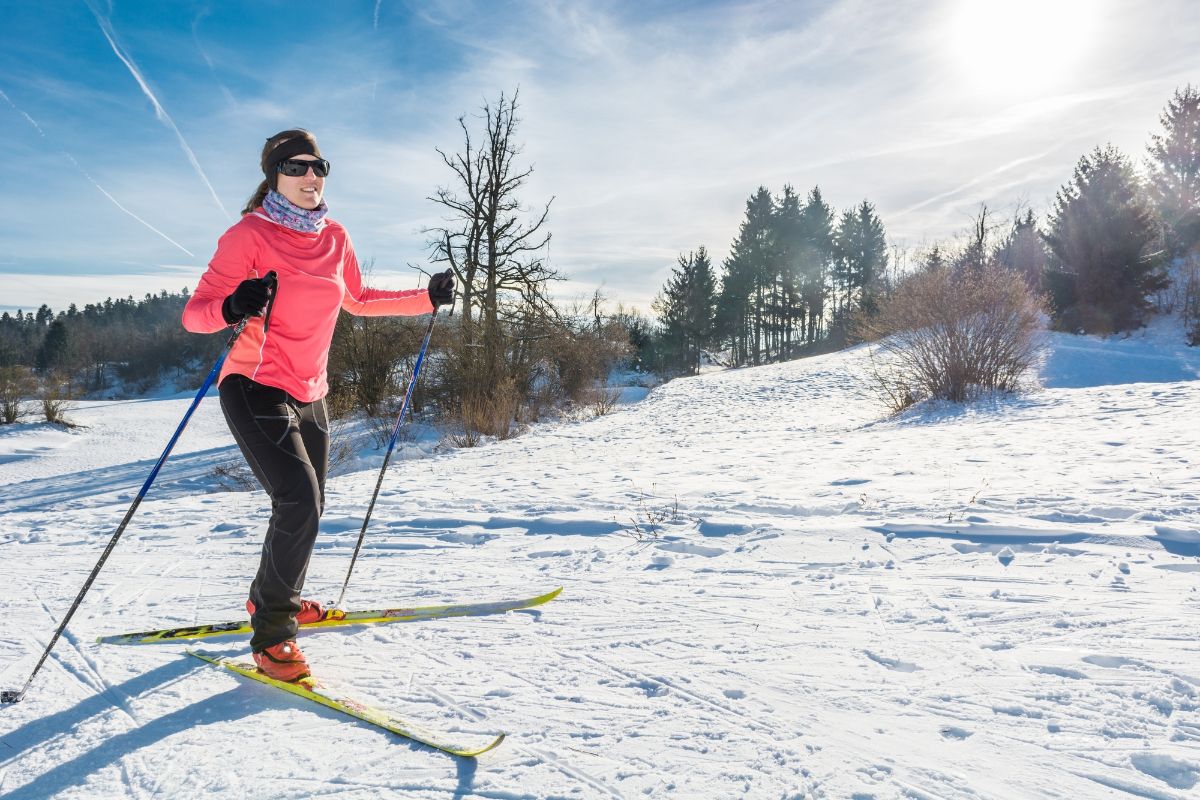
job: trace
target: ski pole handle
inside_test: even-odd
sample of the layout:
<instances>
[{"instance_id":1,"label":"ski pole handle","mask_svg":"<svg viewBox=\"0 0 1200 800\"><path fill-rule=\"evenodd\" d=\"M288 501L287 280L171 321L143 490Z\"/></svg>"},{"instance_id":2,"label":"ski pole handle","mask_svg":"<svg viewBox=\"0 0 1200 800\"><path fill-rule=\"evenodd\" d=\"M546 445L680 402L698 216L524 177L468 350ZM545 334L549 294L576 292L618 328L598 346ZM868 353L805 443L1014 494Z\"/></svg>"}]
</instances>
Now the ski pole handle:
<instances>
[{"instance_id":1,"label":"ski pole handle","mask_svg":"<svg viewBox=\"0 0 1200 800\"><path fill-rule=\"evenodd\" d=\"M272 270L261 280L266 284L270 292L270 297L265 311L263 329L264 335L268 332L269 328L270 319L278 289L278 277L276 272Z\"/></svg>"}]
</instances>

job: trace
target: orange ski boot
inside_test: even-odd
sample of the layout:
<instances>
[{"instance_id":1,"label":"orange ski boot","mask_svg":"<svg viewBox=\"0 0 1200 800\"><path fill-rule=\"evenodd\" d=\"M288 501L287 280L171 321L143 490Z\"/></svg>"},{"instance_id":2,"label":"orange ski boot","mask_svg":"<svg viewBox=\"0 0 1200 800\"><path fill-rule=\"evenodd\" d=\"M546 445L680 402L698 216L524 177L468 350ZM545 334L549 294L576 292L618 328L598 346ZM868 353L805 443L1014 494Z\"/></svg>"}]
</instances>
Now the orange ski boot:
<instances>
[{"instance_id":1,"label":"orange ski boot","mask_svg":"<svg viewBox=\"0 0 1200 800\"><path fill-rule=\"evenodd\" d=\"M311 677L311 673L304 655L294 640L288 640L258 652L253 653L252 657L260 672L273 679L290 683Z\"/></svg>"},{"instance_id":2,"label":"orange ski boot","mask_svg":"<svg viewBox=\"0 0 1200 800\"><path fill-rule=\"evenodd\" d=\"M298 624L307 624L321 621L325 615L325 610L319 602L305 599L301 599L301 611L296 616L296 620Z\"/></svg>"},{"instance_id":3,"label":"orange ski boot","mask_svg":"<svg viewBox=\"0 0 1200 800\"><path fill-rule=\"evenodd\" d=\"M326 612L323 606L317 601L301 599L301 610L297 613L296 618L297 623L302 625L320 621L325 618ZM249 598L246 602L246 608L251 618L254 614L255 606Z\"/></svg>"}]
</instances>

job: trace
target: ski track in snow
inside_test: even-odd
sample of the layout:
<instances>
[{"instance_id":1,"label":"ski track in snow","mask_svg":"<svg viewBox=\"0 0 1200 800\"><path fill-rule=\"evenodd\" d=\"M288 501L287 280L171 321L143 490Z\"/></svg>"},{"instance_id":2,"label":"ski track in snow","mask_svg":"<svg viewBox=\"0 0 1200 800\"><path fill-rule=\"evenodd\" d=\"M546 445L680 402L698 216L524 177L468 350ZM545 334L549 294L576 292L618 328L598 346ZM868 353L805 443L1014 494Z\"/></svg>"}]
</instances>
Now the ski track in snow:
<instances>
[{"instance_id":1,"label":"ski track in snow","mask_svg":"<svg viewBox=\"0 0 1200 800\"><path fill-rule=\"evenodd\" d=\"M1147 341L1053 336L1038 391L884 418L863 376L863 350L676 380L598 420L545 425L508 442L393 462L348 594L347 606L412 605L525 596L563 584L565 593L546 606L497 616L329 630L301 639L315 670L365 700L442 731L507 731L505 744L473 761L453 758L189 658L183 645L100 646L97 634L238 618L254 570L268 507L263 494L220 490L211 469L235 455L214 396L206 400L23 704L0 709L0 798L175 797L637 798L1194 798L1200 784L1200 429L1187 423L1200 403L1200 354ZM190 400L80 403L71 432L33 424L0 428L0 548L8 578L0 595L0 684L15 689L23 682ZM382 454L367 454L357 471L333 477L306 593L327 601L340 588ZM212 639L205 649L244 655L244 640Z\"/></svg>"}]
</instances>

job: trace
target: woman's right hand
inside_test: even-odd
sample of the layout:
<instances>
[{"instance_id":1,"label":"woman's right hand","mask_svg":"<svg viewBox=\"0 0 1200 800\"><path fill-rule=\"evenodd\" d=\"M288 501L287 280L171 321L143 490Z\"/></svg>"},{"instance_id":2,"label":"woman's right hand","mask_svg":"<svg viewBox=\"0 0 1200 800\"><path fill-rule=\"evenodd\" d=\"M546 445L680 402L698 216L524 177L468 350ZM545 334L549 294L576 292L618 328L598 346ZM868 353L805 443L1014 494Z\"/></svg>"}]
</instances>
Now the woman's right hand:
<instances>
[{"instance_id":1,"label":"woman's right hand","mask_svg":"<svg viewBox=\"0 0 1200 800\"><path fill-rule=\"evenodd\" d=\"M267 304L270 296L268 281L264 279L249 279L241 282L235 290L225 300L222 306L222 314L227 324L233 325L245 317L261 315Z\"/></svg>"}]
</instances>

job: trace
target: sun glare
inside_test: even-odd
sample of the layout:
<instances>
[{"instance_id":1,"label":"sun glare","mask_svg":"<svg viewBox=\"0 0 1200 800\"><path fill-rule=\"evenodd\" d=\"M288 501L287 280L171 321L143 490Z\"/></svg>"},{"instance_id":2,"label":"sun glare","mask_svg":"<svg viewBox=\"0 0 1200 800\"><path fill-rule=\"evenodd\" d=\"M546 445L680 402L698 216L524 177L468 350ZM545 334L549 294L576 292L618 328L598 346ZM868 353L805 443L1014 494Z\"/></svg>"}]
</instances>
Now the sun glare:
<instances>
[{"instance_id":1,"label":"sun glare","mask_svg":"<svg viewBox=\"0 0 1200 800\"><path fill-rule=\"evenodd\" d=\"M1102 4L1096 0L951 0L945 34L955 68L971 88L993 94L1033 95L1062 84L1072 77L1093 43Z\"/></svg>"}]
</instances>

